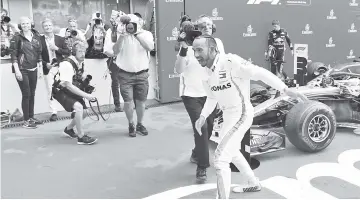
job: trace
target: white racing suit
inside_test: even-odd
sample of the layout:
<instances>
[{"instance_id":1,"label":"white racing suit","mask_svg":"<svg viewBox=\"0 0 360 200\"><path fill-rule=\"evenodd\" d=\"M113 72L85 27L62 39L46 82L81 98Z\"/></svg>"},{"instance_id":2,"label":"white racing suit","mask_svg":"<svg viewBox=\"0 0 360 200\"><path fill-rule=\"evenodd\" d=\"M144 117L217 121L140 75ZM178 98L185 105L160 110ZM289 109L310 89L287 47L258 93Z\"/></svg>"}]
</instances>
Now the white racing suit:
<instances>
[{"instance_id":1,"label":"white racing suit","mask_svg":"<svg viewBox=\"0 0 360 200\"><path fill-rule=\"evenodd\" d=\"M224 199L228 199L230 194L231 176L231 170L229 165L231 162L237 167L244 177L248 179L249 186L260 185L247 161L240 152L241 142L246 132L251 126L253 121L254 111L250 101L250 80L260 80L282 92L286 87L284 83L269 71L263 68L256 66L236 55L232 54L219 54L215 59L213 66L208 71L210 76L204 82L204 86L207 92L207 100L202 111L201 115L206 118L214 109L218 103L223 112L224 123L220 135L220 141L215 152L214 165L216 169L217 179L217 198Z\"/></svg>"}]
</instances>

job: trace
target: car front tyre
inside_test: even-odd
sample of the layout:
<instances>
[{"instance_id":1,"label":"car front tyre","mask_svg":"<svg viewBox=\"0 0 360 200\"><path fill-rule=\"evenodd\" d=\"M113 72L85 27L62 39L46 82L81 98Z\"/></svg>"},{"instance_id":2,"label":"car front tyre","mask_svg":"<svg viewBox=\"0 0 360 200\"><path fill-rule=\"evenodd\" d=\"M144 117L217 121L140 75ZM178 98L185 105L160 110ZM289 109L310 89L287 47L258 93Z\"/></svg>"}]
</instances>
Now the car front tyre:
<instances>
[{"instance_id":1,"label":"car front tyre","mask_svg":"<svg viewBox=\"0 0 360 200\"><path fill-rule=\"evenodd\" d=\"M334 138L336 133L336 118L334 113L331 108L324 104L320 102L314 101L306 101L308 102L300 103L296 104L293 108L291 108L286 117L284 129L289 140L294 146L301 150L305 152L309 152L313 153L318 152L328 147Z\"/></svg>"}]
</instances>

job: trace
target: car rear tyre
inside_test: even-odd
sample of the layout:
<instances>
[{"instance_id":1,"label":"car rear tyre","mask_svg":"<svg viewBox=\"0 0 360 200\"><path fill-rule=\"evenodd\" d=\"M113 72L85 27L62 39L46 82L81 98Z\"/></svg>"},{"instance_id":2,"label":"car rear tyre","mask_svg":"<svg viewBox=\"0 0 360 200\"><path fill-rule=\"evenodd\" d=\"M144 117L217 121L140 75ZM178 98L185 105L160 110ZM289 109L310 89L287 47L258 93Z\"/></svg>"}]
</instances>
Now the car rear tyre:
<instances>
[{"instance_id":1,"label":"car rear tyre","mask_svg":"<svg viewBox=\"0 0 360 200\"><path fill-rule=\"evenodd\" d=\"M322 70L322 72L324 72L328 70L327 66L324 65L326 64L319 62L312 62L314 63L310 63L307 68L307 75L311 77L314 77L319 76L314 72L320 71L318 70Z\"/></svg>"},{"instance_id":2,"label":"car rear tyre","mask_svg":"<svg viewBox=\"0 0 360 200\"><path fill-rule=\"evenodd\" d=\"M304 103L298 103L292 108L291 108L286 117L284 129L289 140L294 146L303 151L312 153L320 151L326 148L331 143L335 136L336 132L336 118L334 113L331 108L324 104L320 102L314 101L308 101Z\"/></svg>"}]
</instances>

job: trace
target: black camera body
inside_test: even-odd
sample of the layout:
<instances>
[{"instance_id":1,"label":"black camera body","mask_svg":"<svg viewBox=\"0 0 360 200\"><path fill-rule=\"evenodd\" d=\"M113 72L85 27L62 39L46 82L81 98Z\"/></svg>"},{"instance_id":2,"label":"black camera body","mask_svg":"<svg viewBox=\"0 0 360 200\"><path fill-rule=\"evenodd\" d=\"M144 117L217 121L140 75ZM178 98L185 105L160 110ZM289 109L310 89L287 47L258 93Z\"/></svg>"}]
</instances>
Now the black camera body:
<instances>
[{"instance_id":1,"label":"black camera body","mask_svg":"<svg viewBox=\"0 0 360 200\"><path fill-rule=\"evenodd\" d=\"M96 19L94 20L96 25L100 25L101 23L101 19Z\"/></svg>"},{"instance_id":2,"label":"black camera body","mask_svg":"<svg viewBox=\"0 0 360 200\"><path fill-rule=\"evenodd\" d=\"M70 33L71 38L72 37L76 37L78 34L79 33L75 30L72 30Z\"/></svg>"},{"instance_id":3,"label":"black camera body","mask_svg":"<svg viewBox=\"0 0 360 200\"><path fill-rule=\"evenodd\" d=\"M10 51L9 47L6 47L6 46L2 44L1 47L1 57L6 57L4 56L10 55L11 52Z\"/></svg>"},{"instance_id":4,"label":"black camera body","mask_svg":"<svg viewBox=\"0 0 360 200\"><path fill-rule=\"evenodd\" d=\"M90 94L94 92L95 88L95 87L90 85L90 81L92 80L92 76L88 74L84 80L82 80L82 75L80 74L75 74L73 78L73 82L72 84L79 88L81 90L85 92L86 93Z\"/></svg>"},{"instance_id":5,"label":"black camera body","mask_svg":"<svg viewBox=\"0 0 360 200\"><path fill-rule=\"evenodd\" d=\"M7 16L1 16L1 24L8 23L11 21L11 18Z\"/></svg>"}]
</instances>

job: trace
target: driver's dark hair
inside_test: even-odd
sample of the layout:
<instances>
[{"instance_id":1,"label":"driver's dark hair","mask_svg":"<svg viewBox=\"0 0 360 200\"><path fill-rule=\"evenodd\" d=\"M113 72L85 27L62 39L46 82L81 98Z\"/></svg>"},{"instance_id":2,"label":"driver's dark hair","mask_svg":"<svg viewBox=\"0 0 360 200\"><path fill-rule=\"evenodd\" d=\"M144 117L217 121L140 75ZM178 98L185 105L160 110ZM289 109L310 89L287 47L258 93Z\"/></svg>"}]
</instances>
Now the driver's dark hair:
<instances>
[{"instance_id":1,"label":"driver's dark hair","mask_svg":"<svg viewBox=\"0 0 360 200\"><path fill-rule=\"evenodd\" d=\"M142 19L142 17L140 13L136 12L133 14Z\"/></svg>"},{"instance_id":2,"label":"driver's dark hair","mask_svg":"<svg viewBox=\"0 0 360 200\"><path fill-rule=\"evenodd\" d=\"M205 38L207 43L208 47L214 47L218 52L218 47L216 41L214 37L207 35L201 35L195 38L196 39L200 39Z\"/></svg>"}]
</instances>

